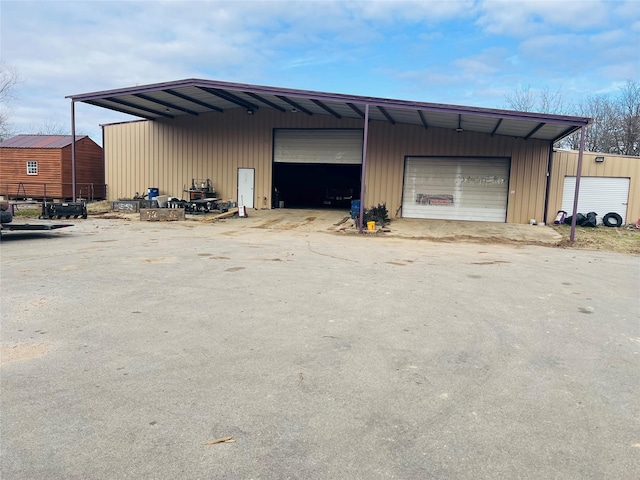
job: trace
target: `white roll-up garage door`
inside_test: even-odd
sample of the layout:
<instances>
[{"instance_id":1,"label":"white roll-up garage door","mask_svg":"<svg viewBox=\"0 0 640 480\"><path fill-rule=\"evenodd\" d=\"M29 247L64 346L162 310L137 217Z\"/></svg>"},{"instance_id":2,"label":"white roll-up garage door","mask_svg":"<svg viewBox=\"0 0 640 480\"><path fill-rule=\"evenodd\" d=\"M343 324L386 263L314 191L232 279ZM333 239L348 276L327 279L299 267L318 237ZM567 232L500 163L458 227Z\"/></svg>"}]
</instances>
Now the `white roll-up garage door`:
<instances>
[{"instance_id":1,"label":"white roll-up garage door","mask_svg":"<svg viewBox=\"0 0 640 480\"><path fill-rule=\"evenodd\" d=\"M622 217L624 225L626 222L626 217L630 180L629 178L621 177L581 177L579 195L578 208L578 212L585 214L589 212L596 212L598 223L602 223L602 217L608 213L617 213ZM562 203L562 209L572 215L575 190L576 176L566 176L564 180Z\"/></svg>"},{"instance_id":2,"label":"white roll-up garage door","mask_svg":"<svg viewBox=\"0 0 640 480\"><path fill-rule=\"evenodd\" d=\"M439 219L506 222L510 160L506 158L453 158L407 157L405 163L402 211L402 216L408 218Z\"/></svg>"},{"instance_id":3,"label":"white roll-up garage door","mask_svg":"<svg viewBox=\"0 0 640 480\"><path fill-rule=\"evenodd\" d=\"M276 129L274 133L274 162L293 163L340 164L362 164L363 130L359 129Z\"/></svg>"}]
</instances>

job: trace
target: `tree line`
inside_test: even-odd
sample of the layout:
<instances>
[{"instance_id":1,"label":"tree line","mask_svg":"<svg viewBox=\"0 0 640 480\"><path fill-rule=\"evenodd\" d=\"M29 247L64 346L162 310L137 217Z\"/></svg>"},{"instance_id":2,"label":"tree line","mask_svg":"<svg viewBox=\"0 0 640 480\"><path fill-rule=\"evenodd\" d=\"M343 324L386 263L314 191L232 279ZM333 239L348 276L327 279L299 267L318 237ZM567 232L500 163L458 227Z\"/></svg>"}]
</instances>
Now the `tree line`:
<instances>
[{"instance_id":1,"label":"tree line","mask_svg":"<svg viewBox=\"0 0 640 480\"><path fill-rule=\"evenodd\" d=\"M561 91L550 91L547 87L534 92L529 86L518 89L513 93L505 95L506 107L520 111L579 116L593 118L593 123L585 130L585 151L635 156L640 156L640 82L629 80L614 94L591 95L578 103L568 106L564 103ZM576 132L559 142L557 147L579 150L580 132Z\"/></svg>"}]
</instances>

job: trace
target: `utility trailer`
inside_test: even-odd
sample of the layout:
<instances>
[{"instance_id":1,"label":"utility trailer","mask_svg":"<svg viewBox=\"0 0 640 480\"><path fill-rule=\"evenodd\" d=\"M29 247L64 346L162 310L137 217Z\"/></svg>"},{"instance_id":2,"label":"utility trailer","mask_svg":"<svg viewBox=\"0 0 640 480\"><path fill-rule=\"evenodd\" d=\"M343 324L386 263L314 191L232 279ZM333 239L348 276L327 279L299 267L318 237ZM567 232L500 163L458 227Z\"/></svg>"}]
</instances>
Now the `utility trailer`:
<instances>
[{"instance_id":1,"label":"utility trailer","mask_svg":"<svg viewBox=\"0 0 640 480\"><path fill-rule=\"evenodd\" d=\"M48 223L35 223L31 224L17 223L13 223L13 215L8 211L2 210L0 213L0 237L3 231L48 231L73 226L72 224Z\"/></svg>"}]
</instances>

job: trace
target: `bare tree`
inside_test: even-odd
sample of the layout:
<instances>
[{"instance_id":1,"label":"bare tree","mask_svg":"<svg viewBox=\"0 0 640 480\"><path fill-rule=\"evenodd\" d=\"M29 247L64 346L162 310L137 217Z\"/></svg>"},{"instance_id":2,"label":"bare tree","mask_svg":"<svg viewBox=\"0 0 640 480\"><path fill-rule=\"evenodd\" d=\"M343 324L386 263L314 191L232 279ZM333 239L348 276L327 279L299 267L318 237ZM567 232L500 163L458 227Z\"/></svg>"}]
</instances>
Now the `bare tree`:
<instances>
[{"instance_id":1,"label":"bare tree","mask_svg":"<svg viewBox=\"0 0 640 480\"><path fill-rule=\"evenodd\" d=\"M11 135L11 131L8 114L7 112L10 104L16 99L15 87L21 81L16 68L0 62L0 142Z\"/></svg>"},{"instance_id":2,"label":"bare tree","mask_svg":"<svg viewBox=\"0 0 640 480\"><path fill-rule=\"evenodd\" d=\"M617 115L617 123L614 135L615 144L619 153L625 155L640 156L640 82L628 80L624 87L621 88L621 93L616 103Z\"/></svg>"},{"instance_id":3,"label":"bare tree","mask_svg":"<svg viewBox=\"0 0 640 480\"><path fill-rule=\"evenodd\" d=\"M516 90L514 93L505 95L505 99L508 107L514 110L524 112L530 112L534 110L535 102L535 94L531 90L529 84L525 87L522 87Z\"/></svg>"},{"instance_id":4,"label":"bare tree","mask_svg":"<svg viewBox=\"0 0 640 480\"><path fill-rule=\"evenodd\" d=\"M620 90L619 96L613 97L606 95L596 95L590 96L569 109L565 108L560 90L553 92L546 87L537 91L532 90L530 86L519 88L512 94L505 95L507 106L515 110L529 112L534 111L553 114L569 114L592 118L594 122L586 129L585 138L585 150L589 151L627 155L640 156L640 82L629 80ZM575 149L579 148L580 133L578 132L560 141L556 146Z\"/></svg>"},{"instance_id":5,"label":"bare tree","mask_svg":"<svg viewBox=\"0 0 640 480\"><path fill-rule=\"evenodd\" d=\"M640 156L640 83L630 80L622 87L618 96L613 98L607 95L591 96L574 107L574 114L592 118L594 122L586 129L585 140L585 150L589 151L636 156ZM562 144L574 149L579 149L579 133L575 133L566 139Z\"/></svg>"},{"instance_id":6,"label":"bare tree","mask_svg":"<svg viewBox=\"0 0 640 480\"><path fill-rule=\"evenodd\" d=\"M564 113L563 101L562 94L560 90L554 92L550 91L549 87L545 87L538 91L533 91L529 85L525 87L519 88L512 94L506 94L505 97L507 107L522 112L533 112L557 114Z\"/></svg>"},{"instance_id":7,"label":"bare tree","mask_svg":"<svg viewBox=\"0 0 640 480\"><path fill-rule=\"evenodd\" d=\"M593 118L593 123L585 130L585 150L588 151L608 153L617 153L612 150L613 141L612 136L615 129L616 118L615 107L607 95L598 95L596 96L591 96L574 107L574 114L579 116ZM576 132L564 141L562 145L574 149L579 149L580 133Z\"/></svg>"},{"instance_id":8,"label":"bare tree","mask_svg":"<svg viewBox=\"0 0 640 480\"><path fill-rule=\"evenodd\" d=\"M38 124L30 124L29 131L36 135L70 135L69 128L65 126L61 123L57 121L51 119L47 119L37 123Z\"/></svg>"},{"instance_id":9,"label":"bare tree","mask_svg":"<svg viewBox=\"0 0 640 480\"><path fill-rule=\"evenodd\" d=\"M553 92L551 92L547 86L538 92L538 106L537 111L541 113L560 114L564 114L564 104L562 94L560 90Z\"/></svg>"}]
</instances>

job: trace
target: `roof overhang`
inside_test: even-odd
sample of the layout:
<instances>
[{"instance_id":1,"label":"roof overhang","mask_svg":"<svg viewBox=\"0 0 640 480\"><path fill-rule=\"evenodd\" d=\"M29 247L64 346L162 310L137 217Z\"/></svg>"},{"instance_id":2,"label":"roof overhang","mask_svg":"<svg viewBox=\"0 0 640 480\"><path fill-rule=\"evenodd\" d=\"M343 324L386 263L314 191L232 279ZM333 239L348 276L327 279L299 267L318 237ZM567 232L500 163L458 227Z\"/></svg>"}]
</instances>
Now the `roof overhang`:
<instances>
[{"instance_id":1,"label":"roof overhang","mask_svg":"<svg viewBox=\"0 0 640 480\"><path fill-rule=\"evenodd\" d=\"M227 110L241 108L252 114L259 114L261 109L274 109L284 114L295 113L301 115L331 115L336 118L364 118L365 105L370 105L369 119L395 124L415 124L427 129L432 127L524 138L540 139L555 142L591 123L591 118L430 103L340 94L206 80L188 79L184 80L66 96L74 102L81 102L150 120L171 119L182 116L195 116L211 112L222 114Z\"/></svg>"}]
</instances>

